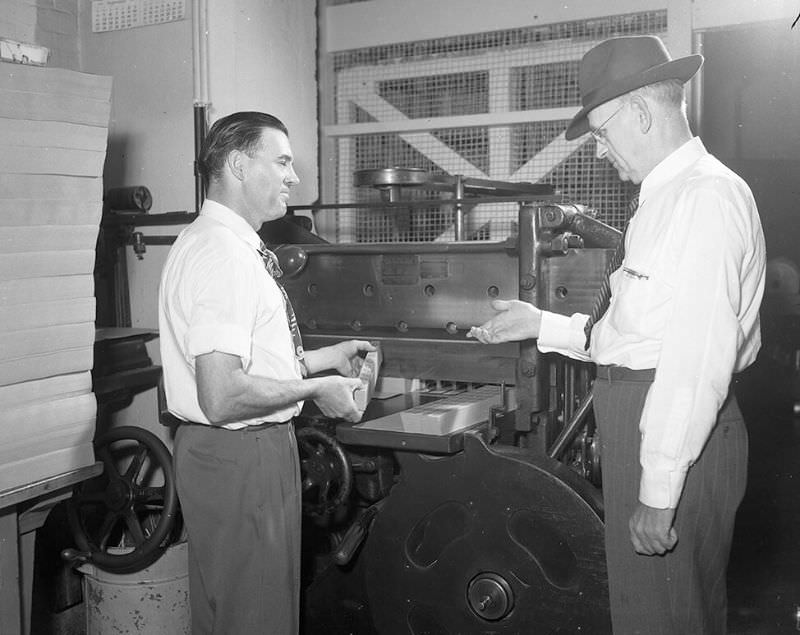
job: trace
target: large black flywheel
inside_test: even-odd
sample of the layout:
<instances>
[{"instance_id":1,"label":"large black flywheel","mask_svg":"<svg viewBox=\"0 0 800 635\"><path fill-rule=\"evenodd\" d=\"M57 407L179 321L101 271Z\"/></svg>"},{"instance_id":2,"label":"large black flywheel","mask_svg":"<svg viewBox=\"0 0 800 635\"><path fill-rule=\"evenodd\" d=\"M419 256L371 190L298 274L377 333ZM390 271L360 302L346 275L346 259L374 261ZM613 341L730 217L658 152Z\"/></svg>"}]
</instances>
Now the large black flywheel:
<instances>
[{"instance_id":1,"label":"large black flywheel","mask_svg":"<svg viewBox=\"0 0 800 635\"><path fill-rule=\"evenodd\" d=\"M601 505L598 491L565 466L549 459L536 460L518 448L489 448L478 434L466 434L464 451L454 456L434 457L411 453L398 453L402 476L378 514L363 553L370 610L377 632L382 635L463 634L537 634L610 633Z\"/></svg>"},{"instance_id":2,"label":"large black flywheel","mask_svg":"<svg viewBox=\"0 0 800 635\"><path fill-rule=\"evenodd\" d=\"M103 462L104 470L101 475L77 486L67 504L68 520L77 548L67 550L63 555L68 561L89 562L106 571L122 574L136 572L155 562L171 543L176 540L181 529L180 514L171 453L161 440L151 432L137 426L118 426L99 436L94 443L97 458Z\"/></svg>"}]
</instances>

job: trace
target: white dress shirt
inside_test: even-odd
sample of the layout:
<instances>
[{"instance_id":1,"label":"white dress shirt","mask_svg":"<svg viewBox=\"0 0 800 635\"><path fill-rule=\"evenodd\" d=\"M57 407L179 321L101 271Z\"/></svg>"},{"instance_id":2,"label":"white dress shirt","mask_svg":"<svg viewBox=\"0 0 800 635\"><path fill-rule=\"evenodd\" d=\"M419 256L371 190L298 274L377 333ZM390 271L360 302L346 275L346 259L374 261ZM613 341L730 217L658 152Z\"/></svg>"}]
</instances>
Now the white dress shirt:
<instances>
[{"instance_id":1,"label":"white dress shirt","mask_svg":"<svg viewBox=\"0 0 800 635\"><path fill-rule=\"evenodd\" d=\"M258 249L261 243L257 234L245 220L230 209L212 200L206 200L197 219L181 232L171 249L163 270L159 292L159 317L160 345L166 397L170 412L184 420L209 423L199 406L195 373L196 356L216 351L239 356L246 373L278 380L303 379L295 354L282 293L266 269ZM266 413L257 419L225 424L225 428L234 429L267 421L285 422L299 413L302 406L300 402Z\"/></svg>"},{"instance_id":2,"label":"white dress shirt","mask_svg":"<svg viewBox=\"0 0 800 635\"><path fill-rule=\"evenodd\" d=\"M657 369L640 422L642 475L639 501L655 508L677 507L687 470L699 456L729 390L732 375L753 363L760 347L759 309L764 287L765 245L755 201L746 183L706 151L700 139L693 138L662 161L641 183L640 205L627 230L623 265L611 277L611 304L605 315L593 328L589 355L584 349L586 315L565 316L544 312L538 345L542 352L559 352L574 358L636 369Z\"/></svg>"}]
</instances>

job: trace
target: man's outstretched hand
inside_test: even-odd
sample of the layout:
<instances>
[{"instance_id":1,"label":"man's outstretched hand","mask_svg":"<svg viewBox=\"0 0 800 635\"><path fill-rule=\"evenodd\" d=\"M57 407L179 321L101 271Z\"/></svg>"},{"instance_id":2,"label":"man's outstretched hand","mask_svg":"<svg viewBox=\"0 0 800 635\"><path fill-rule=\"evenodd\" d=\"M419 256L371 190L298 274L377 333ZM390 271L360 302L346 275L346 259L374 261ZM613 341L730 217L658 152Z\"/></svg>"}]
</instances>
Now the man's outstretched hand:
<instances>
[{"instance_id":1,"label":"man's outstretched hand","mask_svg":"<svg viewBox=\"0 0 800 635\"><path fill-rule=\"evenodd\" d=\"M530 303L517 300L506 301L502 300L493 300L492 307L499 313L480 326L473 326L467 334L467 338L474 338L485 344L492 344L529 339L538 337L541 323L541 311Z\"/></svg>"}]
</instances>

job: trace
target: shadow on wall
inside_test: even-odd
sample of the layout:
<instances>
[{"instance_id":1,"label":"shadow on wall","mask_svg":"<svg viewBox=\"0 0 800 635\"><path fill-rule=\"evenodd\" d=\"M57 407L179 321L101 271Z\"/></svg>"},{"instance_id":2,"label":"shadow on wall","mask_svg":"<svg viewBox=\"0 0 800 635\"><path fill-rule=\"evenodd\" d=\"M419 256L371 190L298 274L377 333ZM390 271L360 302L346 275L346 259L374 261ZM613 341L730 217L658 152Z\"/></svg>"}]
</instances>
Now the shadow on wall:
<instances>
[{"instance_id":1,"label":"shadow on wall","mask_svg":"<svg viewBox=\"0 0 800 635\"><path fill-rule=\"evenodd\" d=\"M752 189L759 208L766 239L768 258L796 256L796 246L800 241L800 184L795 176L800 173L800 128L796 124L796 105L800 100L800 49L797 45L800 31L788 21L776 22L725 29L704 34L703 50L706 60L703 72L702 137L708 149L727 165L742 176Z\"/></svg>"}]
</instances>

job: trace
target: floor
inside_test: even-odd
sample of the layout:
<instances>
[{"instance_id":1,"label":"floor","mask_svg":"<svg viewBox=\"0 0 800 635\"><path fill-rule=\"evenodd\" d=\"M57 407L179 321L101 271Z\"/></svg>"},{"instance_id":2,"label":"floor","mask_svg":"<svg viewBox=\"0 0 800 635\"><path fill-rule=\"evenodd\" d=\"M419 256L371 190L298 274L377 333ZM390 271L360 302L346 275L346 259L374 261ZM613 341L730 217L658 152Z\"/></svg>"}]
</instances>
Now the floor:
<instances>
[{"instance_id":1,"label":"floor","mask_svg":"<svg viewBox=\"0 0 800 635\"><path fill-rule=\"evenodd\" d=\"M736 635L768 635L800 632L800 418L793 416L795 396L800 396L800 374L783 367L762 365L744 379L740 399L750 433L750 458L748 490L739 511L729 569L729 632Z\"/></svg>"},{"instance_id":2,"label":"floor","mask_svg":"<svg viewBox=\"0 0 800 635\"><path fill-rule=\"evenodd\" d=\"M739 512L729 571L730 635L774 635L800 632L800 490L800 419L793 416L794 394L795 374L785 368L760 365L744 376L737 388L750 432L751 450L748 491ZM61 577L60 582L54 584L54 562L58 562L59 545L40 540L37 562L36 591L34 601L33 635L85 635L84 605L75 577ZM60 519L55 515L47 524L50 537L69 530L60 525Z\"/></svg>"}]
</instances>

